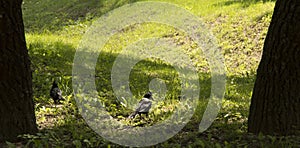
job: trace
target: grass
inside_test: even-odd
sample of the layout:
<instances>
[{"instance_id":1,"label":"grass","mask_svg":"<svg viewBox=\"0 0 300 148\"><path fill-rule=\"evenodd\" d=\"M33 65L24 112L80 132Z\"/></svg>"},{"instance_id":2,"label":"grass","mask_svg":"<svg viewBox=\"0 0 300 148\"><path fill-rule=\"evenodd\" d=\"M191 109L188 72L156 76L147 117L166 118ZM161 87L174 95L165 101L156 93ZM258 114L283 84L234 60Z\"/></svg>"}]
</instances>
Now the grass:
<instances>
[{"instance_id":1,"label":"grass","mask_svg":"<svg viewBox=\"0 0 300 148\"><path fill-rule=\"evenodd\" d=\"M179 101L177 97L181 89L178 75L173 66L159 59L151 59L147 58L137 63L133 68L129 77L133 95L133 101L137 101L149 88L148 84L155 78L164 79L167 90L165 101L156 101L154 105L153 114L141 120L128 121L126 117L130 114L131 110L125 107L113 93L111 81L111 69L115 60L123 48L143 38L158 37L167 39L181 47L191 58L197 70L201 87L199 101L196 111L189 123L177 134L165 142L158 144L157 147L291 147L299 145L299 137L276 137L264 135L255 136L247 133L247 120L251 96L255 78L255 72L259 62L264 41L273 11L275 1L243 0L164 0L164 2L170 2L186 9L202 19L217 38L219 46L222 50L225 60L227 78L225 94L220 112L210 128L201 134L197 130L210 95L211 81L209 66L202 52L197 51L197 45L182 32L172 27L154 23L136 24L123 29L110 38L99 56L96 68L96 81L99 101L114 118L128 125L139 126L153 125L167 119L176 108ZM79 112L74 99L72 85L72 65L76 49L83 35L91 24L102 15L125 4L136 2L136 0L64 0L56 1L46 0L42 2L38 0L24 0L23 10L27 44L32 63L34 88L34 98L37 121L40 131L37 135L20 135L26 140L24 145L29 147L33 146L38 147L121 147L104 139L93 131L85 122ZM58 81L63 93L67 100L61 105L55 107L49 96L50 85L54 79ZM12 148L14 144L7 142ZM81 101L89 101L87 98Z\"/></svg>"}]
</instances>

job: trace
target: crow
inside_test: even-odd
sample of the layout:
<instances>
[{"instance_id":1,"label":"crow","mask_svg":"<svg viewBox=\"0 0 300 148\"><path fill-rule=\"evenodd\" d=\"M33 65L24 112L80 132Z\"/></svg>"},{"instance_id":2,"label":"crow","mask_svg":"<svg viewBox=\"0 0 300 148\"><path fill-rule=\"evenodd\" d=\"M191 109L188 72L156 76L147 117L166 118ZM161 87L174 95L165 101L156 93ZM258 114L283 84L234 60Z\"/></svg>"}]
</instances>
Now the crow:
<instances>
[{"instance_id":1,"label":"crow","mask_svg":"<svg viewBox=\"0 0 300 148\"><path fill-rule=\"evenodd\" d=\"M152 99L152 94L153 93L149 92L145 94L139 103L138 107L136 109L128 118L135 118L135 117L138 113L139 115L144 114L148 114L151 107L153 98Z\"/></svg>"},{"instance_id":2,"label":"crow","mask_svg":"<svg viewBox=\"0 0 300 148\"><path fill-rule=\"evenodd\" d=\"M62 101L65 100L62 96L62 92L59 88L57 83L55 82L57 81L53 81L52 87L50 91L50 95L52 99L53 99L55 104L60 103L61 99Z\"/></svg>"}]
</instances>

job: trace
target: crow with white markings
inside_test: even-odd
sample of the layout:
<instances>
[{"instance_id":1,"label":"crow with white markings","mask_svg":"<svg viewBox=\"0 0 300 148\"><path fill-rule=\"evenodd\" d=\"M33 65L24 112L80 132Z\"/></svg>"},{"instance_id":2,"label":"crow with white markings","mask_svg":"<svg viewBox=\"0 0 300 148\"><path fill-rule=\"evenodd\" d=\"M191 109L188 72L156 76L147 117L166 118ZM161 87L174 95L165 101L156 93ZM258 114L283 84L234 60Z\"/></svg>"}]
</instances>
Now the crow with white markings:
<instances>
[{"instance_id":1,"label":"crow with white markings","mask_svg":"<svg viewBox=\"0 0 300 148\"><path fill-rule=\"evenodd\" d=\"M144 114L148 114L151 107L153 98L152 99L152 94L153 93L149 92L145 94L142 99L139 103L138 107L136 109L128 118L135 118L135 117L138 113L139 115Z\"/></svg>"},{"instance_id":2,"label":"crow with white markings","mask_svg":"<svg viewBox=\"0 0 300 148\"><path fill-rule=\"evenodd\" d=\"M50 95L52 99L53 99L55 104L61 103L59 102L65 100L62 96L62 92L59 88L57 83L55 82L57 81L53 81L52 87L50 91Z\"/></svg>"}]
</instances>

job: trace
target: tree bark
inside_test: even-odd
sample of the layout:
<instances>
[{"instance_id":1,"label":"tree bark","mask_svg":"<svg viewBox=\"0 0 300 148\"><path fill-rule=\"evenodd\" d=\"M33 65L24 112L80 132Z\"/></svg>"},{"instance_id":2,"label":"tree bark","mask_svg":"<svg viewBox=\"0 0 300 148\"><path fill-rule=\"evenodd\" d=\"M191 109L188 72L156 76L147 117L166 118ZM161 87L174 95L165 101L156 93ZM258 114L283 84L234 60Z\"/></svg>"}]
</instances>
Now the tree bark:
<instances>
[{"instance_id":1,"label":"tree bark","mask_svg":"<svg viewBox=\"0 0 300 148\"><path fill-rule=\"evenodd\" d=\"M34 111L34 106L32 96L32 79L30 67L30 62L25 40L24 29L21 7L22 0L0 0L0 143L6 140L10 141L14 141L18 140L17 136L26 133L34 133L37 131L36 122Z\"/></svg>"},{"instance_id":2,"label":"tree bark","mask_svg":"<svg viewBox=\"0 0 300 148\"><path fill-rule=\"evenodd\" d=\"M299 134L300 126L300 0L277 0L272 19L265 41L262 58L257 71L257 76L253 92L248 123L248 131L256 134L261 133L273 135L292 135Z\"/></svg>"}]
</instances>

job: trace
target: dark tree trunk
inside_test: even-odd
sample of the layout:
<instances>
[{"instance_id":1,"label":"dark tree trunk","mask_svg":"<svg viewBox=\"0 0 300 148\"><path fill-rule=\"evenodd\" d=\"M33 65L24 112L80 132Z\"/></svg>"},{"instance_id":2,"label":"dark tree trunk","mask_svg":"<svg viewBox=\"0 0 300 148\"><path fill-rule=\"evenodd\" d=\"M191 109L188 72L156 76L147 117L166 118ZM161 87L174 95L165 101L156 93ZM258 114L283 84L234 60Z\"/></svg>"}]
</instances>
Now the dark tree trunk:
<instances>
[{"instance_id":1,"label":"dark tree trunk","mask_svg":"<svg viewBox=\"0 0 300 148\"><path fill-rule=\"evenodd\" d=\"M248 131L257 134L261 132L265 134L276 135L290 135L299 134L300 126L300 0L277 0L272 19L265 42L261 61L257 71L257 76L253 92L248 123Z\"/></svg>"},{"instance_id":2,"label":"dark tree trunk","mask_svg":"<svg viewBox=\"0 0 300 148\"><path fill-rule=\"evenodd\" d=\"M7 140L12 141L16 141L19 134L28 133L33 133L37 131L32 94L32 80L30 66L30 62L25 40L24 29L21 8L22 0L0 0L0 142Z\"/></svg>"}]
</instances>

